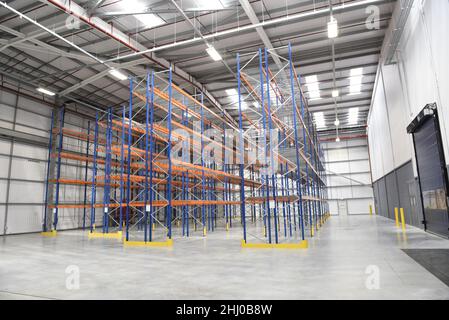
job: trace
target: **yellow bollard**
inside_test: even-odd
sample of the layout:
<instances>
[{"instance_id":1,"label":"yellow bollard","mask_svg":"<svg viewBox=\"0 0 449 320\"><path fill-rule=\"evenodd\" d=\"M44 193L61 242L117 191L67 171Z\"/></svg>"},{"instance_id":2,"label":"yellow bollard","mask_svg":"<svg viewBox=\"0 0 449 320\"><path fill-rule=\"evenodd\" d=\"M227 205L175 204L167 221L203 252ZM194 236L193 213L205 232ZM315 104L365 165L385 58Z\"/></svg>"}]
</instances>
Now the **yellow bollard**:
<instances>
[{"instance_id":1,"label":"yellow bollard","mask_svg":"<svg viewBox=\"0 0 449 320\"><path fill-rule=\"evenodd\" d=\"M399 209L397 208L394 209L395 213L395 219L396 227L400 228L399 227Z\"/></svg>"},{"instance_id":2,"label":"yellow bollard","mask_svg":"<svg viewBox=\"0 0 449 320\"><path fill-rule=\"evenodd\" d=\"M369 211L371 217L373 214L373 210L372 205L369 205Z\"/></svg>"},{"instance_id":3,"label":"yellow bollard","mask_svg":"<svg viewBox=\"0 0 449 320\"><path fill-rule=\"evenodd\" d=\"M404 208L400 208L400 212L401 220L402 230L405 231L406 229L406 224L405 219Z\"/></svg>"}]
</instances>

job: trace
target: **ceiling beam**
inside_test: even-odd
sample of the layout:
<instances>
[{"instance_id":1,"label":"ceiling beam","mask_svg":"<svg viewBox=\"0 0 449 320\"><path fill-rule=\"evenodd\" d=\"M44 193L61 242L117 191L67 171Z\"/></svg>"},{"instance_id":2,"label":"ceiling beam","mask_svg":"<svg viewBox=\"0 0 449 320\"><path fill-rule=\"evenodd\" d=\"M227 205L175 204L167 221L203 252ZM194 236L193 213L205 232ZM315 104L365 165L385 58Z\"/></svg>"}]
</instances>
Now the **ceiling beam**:
<instances>
[{"instance_id":1,"label":"ceiling beam","mask_svg":"<svg viewBox=\"0 0 449 320\"><path fill-rule=\"evenodd\" d=\"M91 19L86 10L74 2L67 3L65 0L41 0L40 1L54 6L77 18L81 21L89 25L95 29L105 34L124 45L135 52L149 51L149 49L119 30L111 27L108 23L96 17ZM155 53L144 53L143 56L153 62L165 69L172 69L174 74L195 87L201 90L210 102L210 103L223 112L224 116L229 122L235 126L237 126L236 120L232 118L215 98L207 90L204 85L198 82L193 76L164 59L156 56ZM105 61L109 63L113 61Z\"/></svg>"},{"instance_id":2,"label":"ceiling beam","mask_svg":"<svg viewBox=\"0 0 449 320\"><path fill-rule=\"evenodd\" d=\"M283 69L284 65L276 54L274 47L271 42L263 27L259 26L260 27L256 27L256 31L261 39L265 47L273 53L271 56L273 60L279 69L279 70ZM248 0L239 0L240 4L253 25L260 25L260 22L257 16Z\"/></svg>"}]
</instances>

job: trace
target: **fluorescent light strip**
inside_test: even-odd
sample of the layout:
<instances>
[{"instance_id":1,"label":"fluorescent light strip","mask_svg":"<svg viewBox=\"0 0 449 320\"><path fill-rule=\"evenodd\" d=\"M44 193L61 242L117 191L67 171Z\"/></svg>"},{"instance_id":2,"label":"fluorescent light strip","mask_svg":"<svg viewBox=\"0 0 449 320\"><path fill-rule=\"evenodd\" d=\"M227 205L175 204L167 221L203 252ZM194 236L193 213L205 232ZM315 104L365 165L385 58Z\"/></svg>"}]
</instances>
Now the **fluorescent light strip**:
<instances>
[{"instance_id":1,"label":"fluorescent light strip","mask_svg":"<svg viewBox=\"0 0 449 320\"><path fill-rule=\"evenodd\" d=\"M195 2L197 5L197 9L200 10L208 11L213 10L220 10L225 8L219 0L196 0Z\"/></svg>"},{"instance_id":2,"label":"fluorescent light strip","mask_svg":"<svg viewBox=\"0 0 449 320\"><path fill-rule=\"evenodd\" d=\"M206 51L209 55L214 61L219 61L223 60L221 56L218 52L213 46L209 46L206 50Z\"/></svg>"},{"instance_id":3,"label":"fluorescent light strip","mask_svg":"<svg viewBox=\"0 0 449 320\"><path fill-rule=\"evenodd\" d=\"M225 91L228 96L237 96L238 94L237 90L235 89L226 89Z\"/></svg>"},{"instance_id":4,"label":"fluorescent light strip","mask_svg":"<svg viewBox=\"0 0 449 320\"><path fill-rule=\"evenodd\" d=\"M338 21L332 16L331 15L331 19L328 23L328 38L331 39L337 38L339 33L338 25Z\"/></svg>"},{"instance_id":5,"label":"fluorescent light strip","mask_svg":"<svg viewBox=\"0 0 449 320\"><path fill-rule=\"evenodd\" d=\"M128 79L128 77L124 74L118 70L116 69L111 69L109 72L110 74L116 78L121 81Z\"/></svg>"},{"instance_id":6,"label":"fluorescent light strip","mask_svg":"<svg viewBox=\"0 0 449 320\"><path fill-rule=\"evenodd\" d=\"M154 14L137 14L133 16L148 28L153 28L165 24L165 21L158 16ZM137 0L122 0L121 5L124 11L136 13L140 12L144 12L148 5Z\"/></svg>"},{"instance_id":7,"label":"fluorescent light strip","mask_svg":"<svg viewBox=\"0 0 449 320\"><path fill-rule=\"evenodd\" d=\"M47 89L40 87L35 89L37 90L37 91L42 93L46 95L53 96L55 96L55 93Z\"/></svg>"},{"instance_id":8,"label":"fluorescent light strip","mask_svg":"<svg viewBox=\"0 0 449 320\"><path fill-rule=\"evenodd\" d=\"M150 28L152 28L166 24L165 23L165 21L158 16L154 14L141 14L137 15L134 15L135 18L145 25L145 27Z\"/></svg>"}]
</instances>

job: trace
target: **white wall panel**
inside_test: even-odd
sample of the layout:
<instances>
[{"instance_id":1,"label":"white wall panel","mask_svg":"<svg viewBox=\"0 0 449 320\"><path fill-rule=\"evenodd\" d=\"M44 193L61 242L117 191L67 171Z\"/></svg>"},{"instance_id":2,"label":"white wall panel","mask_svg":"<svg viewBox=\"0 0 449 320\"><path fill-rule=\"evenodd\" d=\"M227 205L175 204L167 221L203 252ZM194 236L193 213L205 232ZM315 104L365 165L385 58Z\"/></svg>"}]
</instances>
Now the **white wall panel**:
<instances>
[{"instance_id":1,"label":"white wall panel","mask_svg":"<svg viewBox=\"0 0 449 320\"><path fill-rule=\"evenodd\" d=\"M367 159L368 151L367 146L363 147L356 147L348 148L348 159L352 161L353 160L363 160Z\"/></svg>"},{"instance_id":2,"label":"white wall panel","mask_svg":"<svg viewBox=\"0 0 449 320\"><path fill-rule=\"evenodd\" d=\"M368 201L364 199L359 200L357 199L350 199L352 200L348 200L348 214L351 215L364 215L369 214L369 208L370 204L374 209L374 202L371 200Z\"/></svg>"},{"instance_id":3,"label":"white wall panel","mask_svg":"<svg viewBox=\"0 0 449 320\"><path fill-rule=\"evenodd\" d=\"M3 234L4 227L5 211L5 207L4 205L0 205L0 234Z\"/></svg>"},{"instance_id":4,"label":"white wall panel","mask_svg":"<svg viewBox=\"0 0 449 320\"><path fill-rule=\"evenodd\" d=\"M5 104L0 103L0 119L3 120L10 122L13 122L14 118L14 109L12 106Z\"/></svg>"},{"instance_id":5,"label":"white wall panel","mask_svg":"<svg viewBox=\"0 0 449 320\"><path fill-rule=\"evenodd\" d=\"M360 161L353 161L349 162L349 170L352 172L368 172L370 171L369 160L364 160Z\"/></svg>"},{"instance_id":6,"label":"white wall panel","mask_svg":"<svg viewBox=\"0 0 449 320\"><path fill-rule=\"evenodd\" d=\"M350 166L349 162L336 162L334 163L327 163L326 166L327 170L337 173L346 173L350 171Z\"/></svg>"},{"instance_id":7,"label":"white wall panel","mask_svg":"<svg viewBox=\"0 0 449 320\"><path fill-rule=\"evenodd\" d=\"M14 145L13 155L23 157L46 161L47 159L48 153L48 149L37 146L33 146L28 144L23 144L15 142Z\"/></svg>"},{"instance_id":8,"label":"white wall panel","mask_svg":"<svg viewBox=\"0 0 449 320\"><path fill-rule=\"evenodd\" d=\"M0 180L0 203L6 203L7 184L7 180ZM1 234L1 230L0 228L0 232Z\"/></svg>"},{"instance_id":9,"label":"white wall panel","mask_svg":"<svg viewBox=\"0 0 449 320\"><path fill-rule=\"evenodd\" d=\"M329 204L329 208L331 215L337 216L338 214L338 202L335 200L331 200L327 203Z\"/></svg>"},{"instance_id":10,"label":"white wall panel","mask_svg":"<svg viewBox=\"0 0 449 320\"><path fill-rule=\"evenodd\" d=\"M381 178L393 170L398 168L414 157L411 138L406 132L406 127L423 108L427 104L437 102L444 148L447 163L449 163L449 64L448 60L449 52L449 1L436 1L424 0L415 1L399 44L397 57L398 65L386 66L381 62L380 67L381 75L377 80L375 86L376 93L373 98L371 111L369 119L369 136L373 175L374 180ZM393 151L393 168L390 162L388 145ZM384 114L390 119L387 127L385 119ZM378 166L382 157L383 170ZM386 39L384 47L388 47L389 39Z\"/></svg>"},{"instance_id":11,"label":"white wall panel","mask_svg":"<svg viewBox=\"0 0 449 320\"><path fill-rule=\"evenodd\" d=\"M42 226L43 206L33 205L34 206L18 205L9 205L8 221L8 225L7 234L38 232L42 231Z\"/></svg>"},{"instance_id":12,"label":"white wall panel","mask_svg":"<svg viewBox=\"0 0 449 320\"><path fill-rule=\"evenodd\" d=\"M46 164L45 162L37 162L24 159L17 158L13 158L12 165L11 174L11 178L15 179L34 180L44 181L46 178L45 172Z\"/></svg>"},{"instance_id":13,"label":"white wall panel","mask_svg":"<svg viewBox=\"0 0 449 320\"><path fill-rule=\"evenodd\" d=\"M0 177L2 178L6 178L8 177L9 161L9 157L7 156L0 155ZM7 151L9 152L9 147Z\"/></svg>"},{"instance_id":14,"label":"white wall panel","mask_svg":"<svg viewBox=\"0 0 449 320\"><path fill-rule=\"evenodd\" d=\"M351 184L355 186L361 185L359 184L370 185L371 183L371 178L369 174L367 173L352 173L348 175L349 178L353 180L354 181L350 181Z\"/></svg>"},{"instance_id":15,"label":"white wall panel","mask_svg":"<svg viewBox=\"0 0 449 320\"><path fill-rule=\"evenodd\" d=\"M330 149L326 151L327 155L327 159L328 159L331 161L347 161L348 159L348 154L346 150L347 149Z\"/></svg>"},{"instance_id":16,"label":"white wall panel","mask_svg":"<svg viewBox=\"0 0 449 320\"><path fill-rule=\"evenodd\" d=\"M51 118L51 107L43 103L40 103L22 96L19 97L18 105L20 108L33 112L38 113L43 116L45 116L49 118Z\"/></svg>"},{"instance_id":17,"label":"white wall panel","mask_svg":"<svg viewBox=\"0 0 449 320\"><path fill-rule=\"evenodd\" d=\"M14 203L43 203L44 195L44 184L42 183L31 182L15 181L11 181L10 187L9 202Z\"/></svg>"},{"instance_id":18,"label":"white wall panel","mask_svg":"<svg viewBox=\"0 0 449 320\"><path fill-rule=\"evenodd\" d=\"M373 196L373 191L372 187L368 186L359 186L361 187L354 188L352 189L353 197L356 198L372 198Z\"/></svg>"},{"instance_id":19,"label":"white wall panel","mask_svg":"<svg viewBox=\"0 0 449 320\"><path fill-rule=\"evenodd\" d=\"M7 91L1 90L0 91L0 103L6 104L7 105L14 106L16 102L16 95Z\"/></svg>"},{"instance_id":20,"label":"white wall panel","mask_svg":"<svg viewBox=\"0 0 449 320\"><path fill-rule=\"evenodd\" d=\"M382 69L388 112L389 123L394 156L395 168L411 160L410 156L412 147L412 141L411 136L407 133L406 129L408 125L412 120L411 116L407 111L407 105L403 91L398 66L396 64L389 66L383 66Z\"/></svg>"},{"instance_id":21,"label":"white wall panel","mask_svg":"<svg viewBox=\"0 0 449 320\"><path fill-rule=\"evenodd\" d=\"M16 124L15 129L17 131L26 133L38 136L47 138L49 133L46 131L45 131L27 126L19 124ZM48 129L49 131L49 128Z\"/></svg>"},{"instance_id":22,"label":"white wall panel","mask_svg":"<svg viewBox=\"0 0 449 320\"><path fill-rule=\"evenodd\" d=\"M381 139L376 133L377 131L377 109L374 109L374 102L372 107L370 116L368 120L368 134L370 153L371 169L373 181L377 181L379 179L384 175L382 153L380 149Z\"/></svg>"},{"instance_id":23,"label":"white wall panel","mask_svg":"<svg viewBox=\"0 0 449 320\"><path fill-rule=\"evenodd\" d=\"M427 37L429 44L429 49L432 54L433 69L435 70L435 82L438 87L438 101L440 108L440 122L443 133L443 140L447 146L446 151L446 159L449 163L449 80L449 64L448 60L449 54L449 40L447 35L449 34L449 3L446 1L426 1L424 8L424 16L426 29L428 30Z\"/></svg>"},{"instance_id":24,"label":"white wall panel","mask_svg":"<svg viewBox=\"0 0 449 320\"><path fill-rule=\"evenodd\" d=\"M379 99L379 104L373 107L374 110L377 110L377 115L376 138L381 143L377 145L378 149L376 151L380 156L382 160L382 165L383 173L385 174L392 171L394 168L394 161L391 143L391 138L386 106L385 99L385 94L383 86L380 86L376 92L375 99Z\"/></svg>"},{"instance_id":25,"label":"white wall panel","mask_svg":"<svg viewBox=\"0 0 449 320\"><path fill-rule=\"evenodd\" d=\"M17 110L17 120L16 118L17 123L32 126L35 128L43 130L47 130L51 127L50 126L51 119L47 117L41 116L34 113L28 112L21 109Z\"/></svg>"}]
</instances>

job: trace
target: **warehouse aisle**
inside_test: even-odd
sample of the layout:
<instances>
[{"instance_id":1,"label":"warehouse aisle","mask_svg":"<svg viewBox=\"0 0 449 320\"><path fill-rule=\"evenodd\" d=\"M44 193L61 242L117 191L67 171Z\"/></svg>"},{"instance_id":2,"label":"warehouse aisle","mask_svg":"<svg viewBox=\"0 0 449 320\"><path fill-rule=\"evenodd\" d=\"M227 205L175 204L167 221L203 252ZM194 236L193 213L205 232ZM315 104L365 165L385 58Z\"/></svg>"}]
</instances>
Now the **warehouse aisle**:
<instances>
[{"instance_id":1,"label":"warehouse aisle","mask_svg":"<svg viewBox=\"0 0 449 320\"><path fill-rule=\"evenodd\" d=\"M162 249L123 248L119 241L102 239L88 240L86 235L78 231L63 232L56 238L43 238L39 235L20 235L0 238L0 298L5 299L119 299L327 299L449 299L449 288L405 253L401 249L449 249L449 241L427 234L420 230L411 228L403 235L391 221L380 217L333 217L310 243L310 249L301 251L240 249L241 230L235 229L227 234L222 230L204 238L176 239L174 249ZM79 269L79 290L72 282Z\"/></svg>"}]
</instances>

